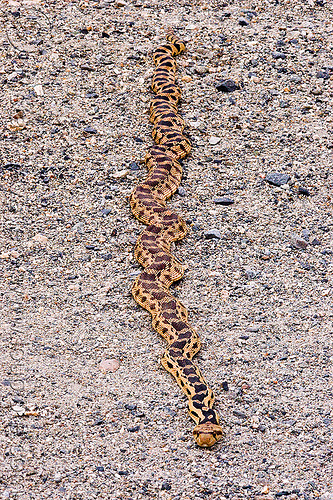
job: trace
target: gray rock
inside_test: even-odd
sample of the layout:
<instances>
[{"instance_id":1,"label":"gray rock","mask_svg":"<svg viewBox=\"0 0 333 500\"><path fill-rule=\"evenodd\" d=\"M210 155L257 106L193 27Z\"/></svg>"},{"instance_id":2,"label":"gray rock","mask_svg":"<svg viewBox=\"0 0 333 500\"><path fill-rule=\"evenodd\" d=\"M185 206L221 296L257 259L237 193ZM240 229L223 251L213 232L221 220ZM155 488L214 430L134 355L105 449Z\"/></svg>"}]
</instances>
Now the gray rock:
<instances>
[{"instance_id":1,"label":"gray rock","mask_svg":"<svg viewBox=\"0 0 333 500\"><path fill-rule=\"evenodd\" d=\"M222 197L214 199L214 203L217 204L226 206L230 205L234 203L234 200L230 198L226 197Z\"/></svg>"},{"instance_id":2,"label":"gray rock","mask_svg":"<svg viewBox=\"0 0 333 500\"><path fill-rule=\"evenodd\" d=\"M240 87L237 83L230 79L226 80L222 80L216 85L216 89L219 91L224 92L226 93L235 91L240 89Z\"/></svg>"},{"instance_id":3,"label":"gray rock","mask_svg":"<svg viewBox=\"0 0 333 500\"><path fill-rule=\"evenodd\" d=\"M186 190L181 186L180 186L177 191L178 194L183 197L186 196Z\"/></svg>"},{"instance_id":4,"label":"gray rock","mask_svg":"<svg viewBox=\"0 0 333 500\"><path fill-rule=\"evenodd\" d=\"M316 78L323 78L325 80L330 78L330 74L329 71L319 71L318 73L317 71Z\"/></svg>"},{"instance_id":5,"label":"gray rock","mask_svg":"<svg viewBox=\"0 0 333 500\"><path fill-rule=\"evenodd\" d=\"M212 230L205 231L204 236L207 239L212 239L216 238L217 239L221 239L222 237L220 231L216 229L212 229Z\"/></svg>"},{"instance_id":6,"label":"gray rock","mask_svg":"<svg viewBox=\"0 0 333 500\"><path fill-rule=\"evenodd\" d=\"M300 186L299 185L298 194L301 194L305 196L310 196L310 193L307 188Z\"/></svg>"},{"instance_id":7,"label":"gray rock","mask_svg":"<svg viewBox=\"0 0 333 500\"><path fill-rule=\"evenodd\" d=\"M249 25L249 21L246 18L242 17L238 19L238 24L241 26L247 26Z\"/></svg>"},{"instance_id":8,"label":"gray rock","mask_svg":"<svg viewBox=\"0 0 333 500\"><path fill-rule=\"evenodd\" d=\"M290 177L288 174L278 173L270 173L266 175L265 179L268 183L276 186L280 186L284 185L288 183L290 179Z\"/></svg>"},{"instance_id":9,"label":"gray rock","mask_svg":"<svg viewBox=\"0 0 333 500\"><path fill-rule=\"evenodd\" d=\"M257 271L251 269L247 269L245 272L247 279L250 280L255 279L257 277L258 273Z\"/></svg>"},{"instance_id":10,"label":"gray rock","mask_svg":"<svg viewBox=\"0 0 333 500\"><path fill-rule=\"evenodd\" d=\"M302 237L306 240L308 241L311 233L310 232L308 229L303 229L302 232Z\"/></svg>"},{"instance_id":11,"label":"gray rock","mask_svg":"<svg viewBox=\"0 0 333 500\"><path fill-rule=\"evenodd\" d=\"M286 59L286 55L285 54L281 52L276 51L272 53L272 57L277 60L278 59Z\"/></svg>"},{"instance_id":12,"label":"gray rock","mask_svg":"<svg viewBox=\"0 0 333 500\"><path fill-rule=\"evenodd\" d=\"M90 126L86 126L88 127L85 127L83 131L85 135L86 134L97 134L97 130Z\"/></svg>"},{"instance_id":13,"label":"gray rock","mask_svg":"<svg viewBox=\"0 0 333 500\"><path fill-rule=\"evenodd\" d=\"M302 79L300 76L296 75L292 75L290 78L290 82L291 81L295 83L301 83Z\"/></svg>"},{"instance_id":14,"label":"gray rock","mask_svg":"<svg viewBox=\"0 0 333 500\"><path fill-rule=\"evenodd\" d=\"M293 247L299 249L304 249L308 246L308 242L303 239L299 236L293 233L291 236L291 242Z\"/></svg>"}]
</instances>

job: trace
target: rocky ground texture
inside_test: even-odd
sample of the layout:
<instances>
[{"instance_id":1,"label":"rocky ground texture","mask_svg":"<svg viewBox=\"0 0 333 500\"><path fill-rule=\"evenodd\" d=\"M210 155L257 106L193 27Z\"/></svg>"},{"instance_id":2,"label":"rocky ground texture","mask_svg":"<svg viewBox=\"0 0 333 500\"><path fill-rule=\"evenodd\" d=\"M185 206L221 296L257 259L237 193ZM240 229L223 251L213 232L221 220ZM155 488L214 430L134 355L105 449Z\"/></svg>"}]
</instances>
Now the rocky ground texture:
<instances>
[{"instance_id":1,"label":"rocky ground texture","mask_svg":"<svg viewBox=\"0 0 333 500\"><path fill-rule=\"evenodd\" d=\"M189 0L2 2L0 44L1 118L0 122L1 282L1 499L147 499L180 500L218 499L295 500L333 500L332 326L332 186L333 12L331 2L306 0L198 1ZM196 360L216 394L216 405L226 430L225 440L209 451L197 448L192 438L185 397L159 363L165 344L151 329L149 315L134 302L129 290L140 269L133 256L133 246L142 227L131 214L127 197L135 185L146 176L141 160L152 141L148 113L153 49L163 42L167 27L173 27L187 42L187 53L178 58L178 78L182 93L181 111L194 149L184 163L184 183L169 204L187 219L191 232L173 251L188 267L184 279L174 287L175 294L188 307L192 324L200 333L204 345Z\"/></svg>"}]
</instances>

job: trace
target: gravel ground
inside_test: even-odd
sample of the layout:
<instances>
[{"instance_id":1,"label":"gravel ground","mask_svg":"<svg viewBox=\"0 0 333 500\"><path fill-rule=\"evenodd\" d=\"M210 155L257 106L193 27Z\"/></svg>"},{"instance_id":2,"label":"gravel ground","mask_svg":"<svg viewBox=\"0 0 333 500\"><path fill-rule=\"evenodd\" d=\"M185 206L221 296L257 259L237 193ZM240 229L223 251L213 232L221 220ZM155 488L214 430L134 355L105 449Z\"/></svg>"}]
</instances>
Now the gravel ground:
<instances>
[{"instance_id":1,"label":"gravel ground","mask_svg":"<svg viewBox=\"0 0 333 500\"><path fill-rule=\"evenodd\" d=\"M231 499L333 500L332 449L332 330L332 147L333 48L332 5L323 1L212 1L136 0L63 2L21 2L2 2L0 77L2 91L0 187L2 228L0 257L2 306L1 407L1 499L161 499L166 500ZM149 86L153 68L151 51L162 42L169 25L187 40L188 52L177 59L183 98L181 109L194 148L185 162L182 187L169 204L187 219L192 232L175 247L175 254L189 266L183 279L173 290L189 309L191 323L200 333L204 345L196 360L216 393L216 406L224 422L226 438L211 450L198 449L191 436L193 425L186 413L186 399L158 362L165 344L151 329L149 315L132 301L130 285L140 270L133 257L133 245L142 228L130 212L128 197L135 184L146 176L141 160L151 141L147 110L151 96ZM227 93L222 80L234 81ZM227 205L218 202L224 196L234 202Z\"/></svg>"}]
</instances>

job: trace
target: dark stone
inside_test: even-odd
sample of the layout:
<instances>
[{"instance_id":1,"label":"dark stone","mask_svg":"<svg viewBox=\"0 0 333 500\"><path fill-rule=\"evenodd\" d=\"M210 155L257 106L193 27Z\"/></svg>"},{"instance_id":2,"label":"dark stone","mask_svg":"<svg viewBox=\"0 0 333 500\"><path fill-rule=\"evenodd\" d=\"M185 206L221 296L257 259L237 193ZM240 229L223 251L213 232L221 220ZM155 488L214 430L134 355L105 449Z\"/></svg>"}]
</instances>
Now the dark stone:
<instances>
[{"instance_id":1,"label":"dark stone","mask_svg":"<svg viewBox=\"0 0 333 500\"><path fill-rule=\"evenodd\" d=\"M305 262L299 261L299 263L302 268L303 269L307 270L311 270L311 266L307 263Z\"/></svg>"},{"instance_id":2,"label":"dark stone","mask_svg":"<svg viewBox=\"0 0 333 500\"><path fill-rule=\"evenodd\" d=\"M97 134L97 130L91 127L92 126L88 126L84 128L84 133L87 134Z\"/></svg>"},{"instance_id":3,"label":"dark stone","mask_svg":"<svg viewBox=\"0 0 333 500\"><path fill-rule=\"evenodd\" d=\"M265 180L270 184L277 186L281 186L288 183L290 179L290 177L288 174L278 173L270 173L266 175Z\"/></svg>"},{"instance_id":4,"label":"dark stone","mask_svg":"<svg viewBox=\"0 0 333 500\"><path fill-rule=\"evenodd\" d=\"M213 230L209 230L204 233L204 237L207 239L221 239L222 236L221 235L220 231L219 231L215 229L211 229Z\"/></svg>"},{"instance_id":5,"label":"dark stone","mask_svg":"<svg viewBox=\"0 0 333 500\"><path fill-rule=\"evenodd\" d=\"M170 491L171 489L171 485L167 482L163 482L161 487L161 491L162 490Z\"/></svg>"},{"instance_id":6,"label":"dark stone","mask_svg":"<svg viewBox=\"0 0 333 500\"><path fill-rule=\"evenodd\" d=\"M316 78L321 78L325 79L325 80L330 78L330 74L327 70L325 71L318 71L316 75Z\"/></svg>"},{"instance_id":7,"label":"dark stone","mask_svg":"<svg viewBox=\"0 0 333 500\"><path fill-rule=\"evenodd\" d=\"M241 26L247 26L249 25L249 21L243 17L241 17L240 19L239 17L238 24Z\"/></svg>"},{"instance_id":8,"label":"dark stone","mask_svg":"<svg viewBox=\"0 0 333 500\"><path fill-rule=\"evenodd\" d=\"M128 410L136 410L137 406L136 404L125 404L125 408Z\"/></svg>"},{"instance_id":9,"label":"dark stone","mask_svg":"<svg viewBox=\"0 0 333 500\"><path fill-rule=\"evenodd\" d=\"M88 71L94 71L94 68L91 66L87 64L82 64L80 68L83 70Z\"/></svg>"},{"instance_id":10,"label":"dark stone","mask_svg":"<svg viewBox=\"0 0 333 500\"><path fill-rule=\"evenodd\" d=\"M122 476L126 476L130 474L129 471L124 471L120 470L119 472L118 470L118 474Z\"/></svg>"},{"instance_id":11,"label":"dark stone","mask_svg":"<svg viewBox=\"0 0 333 500\"><path fill-rule=\"evenodd\" d=\"M92 91L91 92L87 92L86 94L86 98L97 98L98 96L98 94L96 92Z\"/></svg>"},{"instance_id":12,"label":"dark stone","mask_svg":"<svg viewBox=\"0 0 333 500\"><path fill-rule=\"evenodd\" d=\"M282 40L278 40L276 43L276 47L281 47L285 45L285 42Z\"/></svg>"},{"instance_id":13,"label":"dark stone","mask_svg":"<svg viewBox=\"0 0 333 500\"><path fill-rule=\"evenodd\" d=\"M226 206L230 205L234 203L234 200L230 198L226 197L220 197L222 198L218 198L214 199L214 203Z\"/></svg>"},{"instance_id":14,"label":"dark stone","mask_svg":"<svg viewBox=\"0 0 333 500\"><path fill-rule=\"evenodd\" d=\"M137 137L133 137L133 138L136 143L143 143L144 142L141 138Z\"/></svg>"},{"instance_id":15,"label":"dark stone","mask_svg":"<svg viewBox=\"0 0 333 500\"><path fill-rule=\"evenodd\" d=\"M105 470L103 466L96 466L96 470L101 472L105 472L103 471Z\"/></svg>"},{"instance_id":16,"label":"dark stone","mask_svg":"<svg viewBox=\"0 0 333 500\"><path fill-rule=\"evenodd\" d=\"M109 34L104 31L102 33L102 38L108 38L111 36Z\"/></svg>"},{"instance_id":17,"label":"dark stone","mask_svg":"<svg viewBox=\"0 0 333 500\"><path fill-rule=\"evenodd\" d=\"M130 170L139 170L140 167L139 166L136 162L132 162L129 164Z\"/></svg>"},{"instance_id":18,"label":"dark stone","mask_svg":"<svg viewBox=\"0 0 333 500\"><path fill-rule=\"evenodd\" d=\"M237 83L230 79L226 80L222 80L216 85L216 89L219 91L224 92L226 93L235 91L240 89L240 87Z\"/></svg>"},{"instance_id":19,"label":"dark stone","mask_svg":"<svg viewBox=\"0 0 333 500\"><path fill-rule=\"evenodd\" d=\"M227 392L229 391L229 388L228 383L229 382L226 381L222 382L222 389Z\"/></svg>"},{"instance_id":20,"label":"dark stone","mask_svg":"<svg viewBox=\"0 0 333 500\"><path fill-rule=\"evenodd\" d=\"M238 417L239 418L244 419L244 420L248 418L248 416L244 413L240 411L236 410L234 410L233 413L233 415Z\"/></svg>"},{"instance_id":21,"label":"dark stone","mask_svg":"<svg viewBox=\"0 0 333 500\"><path fill-rule=\"evenodd\" d=\"M140 426L138 425L134 427L133 427L126 429L130 432L136 432L140 430Z\"/></svg>"},{"instance_id":22,"label":"dark stone","mask_svg":"<svg viewBox=\"0 0 333 500\"><path fill-rule=\"evenodd\" d=\"M250 280L255 279L258 274L259 273L253 270L249 269L245 271L246 276L248 280Z\"/></svg>"},{"instance_id":23,"label":"dark stone","mask_svg":"<svg viewBox=\"0 0 333 500\"><path fill-rule=\"evenodd\" d=\"M99 426L105 424L105 421L102 419L97 419L93 424L93 426Z\"/></svg>"},{"instance_id":24,"label":"dark stone","mask_svg":"<svg viewBox=\"0 0 333 500\"><path fill-rule=\"evenodd\" d=\"M317 246L321 245L321 243L318 239L314 238L311 242L312 247L313 246Z\"/></svg>"},{"instance_id":25,"label":"dark stone","mask_svg":"<svg viewBox=\"0 0 333 500\"><path fill-rule=\"evenodd\" d=\"M310 193L307 188L300 186L299 185L298 194L300 194L306 196L310 196Z\"/></svg>"},{"instance_id":26,"label":"dark stone","mask_svg":"<svg viewBox=\"0 0 333 500\"><path fill-rule=\"evenodd\" d=\"M278 492L274 495L277 497L287 496L291 494L291 492L289 491L282 491Z\"/></svg>"},{"instance_id":27,"label":"dark stone","mask_svg":"<svg viewBox=\"0 0 333 500\"><path fill-rule=\"evenodd\" d=\"M12 163L8 163L4 165L3 166L2 168L9 170L15 169L16 168L20 168L21 166L20 164Z\"/></svg>"},{"instance_id":28,"label":"dark stone","mask_svg":"<svg viewBox=\"0 0 333 500\"><path fill-rule=\"evenodd\" d=\"M86 245L85 248L89 250L95 250L95 245Z\"/></svg>"},{"instance_id":29,"label":"dark stone","mask_svg":"<svg viewBox=\"0 0 333 500\"><path fill-rule=\"evenodd\" d=\"M286 55L285 54L281 52L276 51L272 53L272 57L277 60L278 59L286 59Z\"/></svg>"},{"instance_id":30,"label":"dark stone","mask_svg":"<svg viewBox=\"0 0 333 500\"><path fill-rule=\"evenodd\" d=\"M239 338L243 340L248 340L249 338L249 336L247 335L241 335Z\"/></svg>"},{"instance_id":31,"label":"dark stone","mask_svg":"<svg viewBox=\"0 0 333 500\"><path fill-rule=\"evenodd\" d=\"M100 256L105 260L111 260L112 258L112 254L108 253L110 254L106 254Z\"/></svg>"}]
</instances>

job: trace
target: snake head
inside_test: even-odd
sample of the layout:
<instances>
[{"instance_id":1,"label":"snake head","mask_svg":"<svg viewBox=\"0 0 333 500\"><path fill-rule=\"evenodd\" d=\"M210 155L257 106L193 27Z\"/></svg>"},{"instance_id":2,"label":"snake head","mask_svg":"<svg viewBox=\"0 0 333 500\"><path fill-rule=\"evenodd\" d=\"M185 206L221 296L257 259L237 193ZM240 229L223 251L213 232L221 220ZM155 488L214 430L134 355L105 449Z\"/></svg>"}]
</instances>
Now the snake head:
<instances>
[{"instance_id":1,"label":"snake head","mask_svg":"<svg viewBox=\"0 0 333 500\"><path fill-rule=\"evenodd\" d=\"M212 446L218 441L223 438L223 430L221 426L207 422L202 424L197 425L193 430L193 434L195 439L197 443L200 447L205 447L207 448Z\"/></svg>"}]
</instances>

